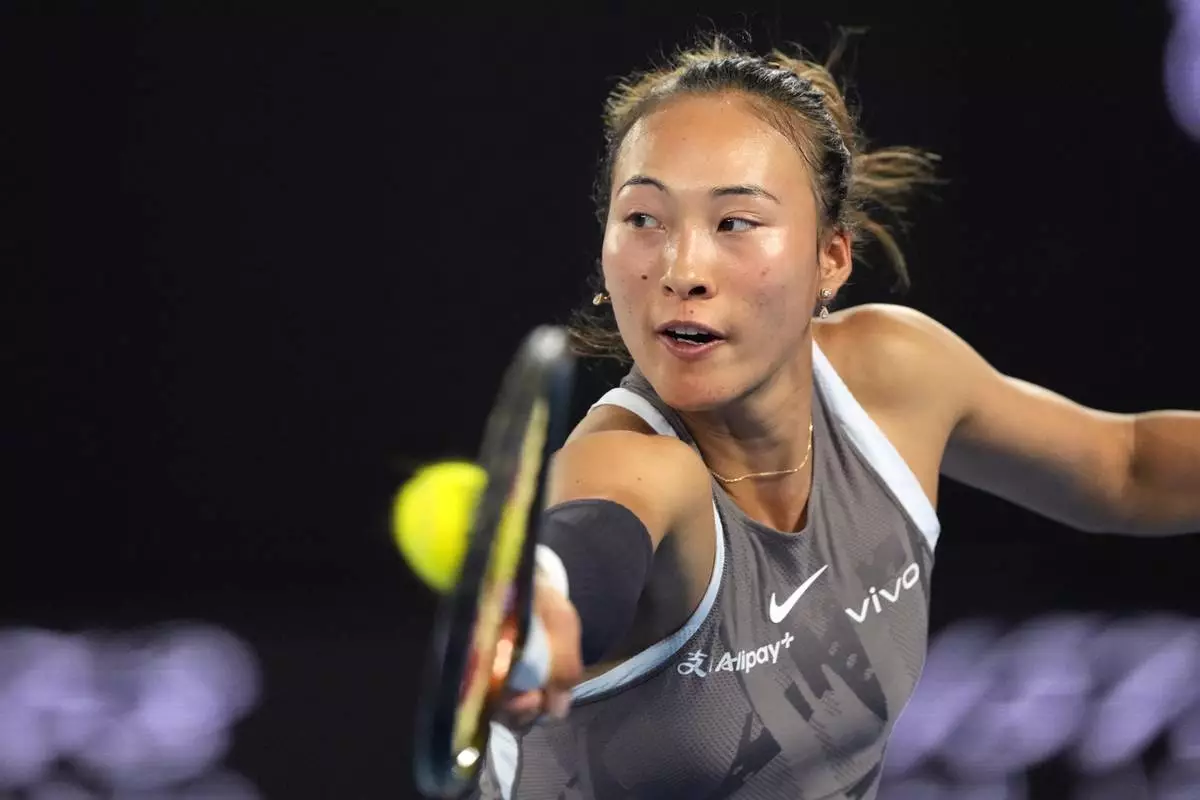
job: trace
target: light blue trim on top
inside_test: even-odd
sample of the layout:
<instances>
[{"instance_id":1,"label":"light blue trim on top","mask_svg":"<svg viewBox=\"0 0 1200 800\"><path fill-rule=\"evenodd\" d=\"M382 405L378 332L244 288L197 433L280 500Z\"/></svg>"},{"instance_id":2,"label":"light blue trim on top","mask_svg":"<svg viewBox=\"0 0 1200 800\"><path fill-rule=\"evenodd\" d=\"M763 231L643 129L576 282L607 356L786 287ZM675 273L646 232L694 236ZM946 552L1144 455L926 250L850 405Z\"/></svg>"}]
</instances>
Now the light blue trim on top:
<instances>
[{"instance_id":1,"label":"light blue trim on top","mask_svg":"<svg viewBox=\"0 0 1200 800\"><path fill-rule=\"evenodd\" d=\"M627 389L621 388L615 388L605 393L589 410L605 405L613 405L624 408L638 416L655 430L657 434L678 438L676 432L662 413L643 397Z\"/></svg>"},{"instance_id":2,"label":"light blue trim on top","mask_svg":"<svg viewBox=\"0 0 1200 800\"><path fill-rule=\"evenodd\" d=\"M931 551L935 550L940 531L940 523L935 509L915 475L887 437L861 406L814 340L813 345L813 361L815 382L829 409L837 420L841 431L890 489L903 510L925 537Z\"/></svg>"}]
</instances>

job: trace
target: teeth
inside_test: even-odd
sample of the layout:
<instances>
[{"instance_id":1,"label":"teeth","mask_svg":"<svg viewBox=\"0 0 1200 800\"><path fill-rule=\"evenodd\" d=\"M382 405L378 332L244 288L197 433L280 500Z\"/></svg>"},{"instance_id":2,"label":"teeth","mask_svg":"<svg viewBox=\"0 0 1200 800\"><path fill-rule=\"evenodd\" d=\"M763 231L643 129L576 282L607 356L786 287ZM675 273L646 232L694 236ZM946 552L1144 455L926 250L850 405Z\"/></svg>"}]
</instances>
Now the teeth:
<instances>
[{"instance_id":1,"label":"teeth","mask_svg":"<svg viewBox=\"0 0 1200 800\"><path fill-rule=\"evenodd\" d=\"M668 329L670 332L687 335L701 335L708 332L696 327L688 326L684 326L682 327L672 327Z\"/></svg>"}]
</instances>

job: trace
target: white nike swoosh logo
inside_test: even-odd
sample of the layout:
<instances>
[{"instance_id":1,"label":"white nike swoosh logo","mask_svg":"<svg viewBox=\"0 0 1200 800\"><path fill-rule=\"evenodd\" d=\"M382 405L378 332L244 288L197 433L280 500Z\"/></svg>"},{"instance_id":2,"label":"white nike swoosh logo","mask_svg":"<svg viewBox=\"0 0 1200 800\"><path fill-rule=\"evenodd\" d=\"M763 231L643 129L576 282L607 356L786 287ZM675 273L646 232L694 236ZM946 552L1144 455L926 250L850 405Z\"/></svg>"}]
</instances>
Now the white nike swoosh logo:
<instances>
[{"instance_id":1,"label":"white nike swoosh logo","mask_svg":"<svg viewBox=\"0 0 1200 800\"><path fill-rule=\"evenodd\" d=\"M777 605L775 595L773 592L770 599L769 616L771 622L778 623L782 621L804 594L829 566L825 565L812 575L791 594L782 605Z\"/></svg>"}]
</instances>

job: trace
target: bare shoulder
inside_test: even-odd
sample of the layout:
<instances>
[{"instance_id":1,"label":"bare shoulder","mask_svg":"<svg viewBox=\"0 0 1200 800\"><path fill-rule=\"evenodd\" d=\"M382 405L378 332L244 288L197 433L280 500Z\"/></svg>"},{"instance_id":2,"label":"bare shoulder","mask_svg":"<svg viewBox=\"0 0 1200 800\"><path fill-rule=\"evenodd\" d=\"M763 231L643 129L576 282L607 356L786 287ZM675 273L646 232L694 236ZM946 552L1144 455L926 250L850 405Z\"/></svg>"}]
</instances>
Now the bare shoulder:
<instances>
[{"instance_id":1,"label":"bare shoulder","mask_svg":"<svg viewBox=\"0 0 1200 800\"><path fill-rule=\"evenodd\" d=\"M655 435L654 429L638 415L621 406L611 405L601 405L592 409L575 427L567 440L572 441L590 434L609 431L625 431L650 435Z\"/></svg>"},{"instance_id":2,"label":"bare shoulder","mask_svg":"<svg viewBox=\"0 0 1200 800\"><path fill-rule=\"evenodd\" d=\"M551 467L547 501L553 504L579 499L607 499L624 505L638 515L650 532L656 546L666 534L687 526L695 515L697 507L707 509L710 487L708 472L698 454L687 445L674 437L659 435L634 414L617 407L600 407L589 413L555 456Z\"/></svg>"},{"instance_id":3,"label":"bare shoulder","mask_svg":"<svg viewBox=\"0 0 1200 800\"><path fill-rule=\"evenodd\" d=\"M981 363L971 348L948 328L922 312L907 307L882 303L857 306L834 313L826 320L814 325L814 337L849 389L863 404L882 409L901 409L917 403L959 406L962 401L957 388L965 385Z\"/></svg>"},{"instance_id":4,"label":"bare shoulder","mask_svg":"<svg viewBox=\"0 0 1200 800\"><path fill-rule=\"evenodd\" d=\"M853 395L908 464L932 502L936 503L941 468L949 440L981 393L986 393L992 382L988 378L989 366L963 341L943 325L917 310L893 305L877 304L851 308L831 315L827 320L814 326L815 339Z\"/></svg>"}]
</instances>

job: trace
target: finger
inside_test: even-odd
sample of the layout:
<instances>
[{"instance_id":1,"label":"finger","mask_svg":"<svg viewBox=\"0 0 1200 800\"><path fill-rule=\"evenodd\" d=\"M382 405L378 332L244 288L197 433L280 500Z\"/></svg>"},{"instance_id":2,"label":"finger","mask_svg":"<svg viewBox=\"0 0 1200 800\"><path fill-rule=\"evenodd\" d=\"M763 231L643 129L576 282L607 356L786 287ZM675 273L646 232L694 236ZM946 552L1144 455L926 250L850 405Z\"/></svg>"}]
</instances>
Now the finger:
<instances>
[{"instance_id":1,"label":"finger","mask_svg":"<svg viewBox=\"0 0 1200 800\"><path fill-rule=\"evenodd\" d=\"M503 701L495 717L495 721L514 731L522 731L531 727L544 712L545 708L545 692L541 690L518 693Z\"/></svg>"},{"instance_id":2,"label":"finger","mask_svg":"<svg viewBox=\"0 0 1200 800\"><path fill-rule=\"evenodd\" d=\"M540 584L535 595L535 611L541 619L549 635L550 665L547 687L569 688L579 682L583 673L580 649L580 622L576 611L568 599L551 586Z\"/></svg>"},{"instance_id":3,"label":"finger","mask_svg":"<svg viewBox=\"0 0 1200 800\"><path fill-rule=\"evenodd\" d=\"M546 692L545 708L547 713L554 718L560 720L565 719L569 712L572 700L571 692L569 690L557 689L548 689Z\"/></svg>"},{"instance_id":4,"label":"finger","mask_svg":"<svg viewBox=\"0 0 1200 800\"><path fill-rule=\"evenodd\" d=\"M543 708L545 701L544 692L540 690L535 690L517 694L505 701L503 707L505 711L516 716L539 711Z\"/></svg>"}]
</instances>

